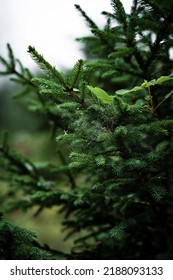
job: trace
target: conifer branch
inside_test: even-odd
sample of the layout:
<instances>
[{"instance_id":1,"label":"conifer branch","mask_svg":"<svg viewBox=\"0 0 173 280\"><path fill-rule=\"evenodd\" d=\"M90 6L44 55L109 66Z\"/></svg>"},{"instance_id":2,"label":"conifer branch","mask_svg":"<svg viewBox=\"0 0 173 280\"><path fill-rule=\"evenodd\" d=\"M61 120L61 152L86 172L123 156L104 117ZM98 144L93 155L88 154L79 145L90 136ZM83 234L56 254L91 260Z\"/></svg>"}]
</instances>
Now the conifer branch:
<instances>
[{"instance_id":1,"label":"conifer branch","mask_svg":"<svg viewBox=\"0 0 173 280\"><path fill-rule=\"evenodd\" d=\"M11 67L13 70L15 67L15 60L12 49L10 45L11 44L7 44L9 59L10 59Z\"/></svg>"},{"instance_id":2,"label":"conifer branch","mask_svg":"<svg viewBox=\"0 0 173 280\"><path fill-rule=\"evenodd\" d=\"M114 36L115 38L115 35L107 31L103 31L99 29L93 29L91 30L93 34L97 36L100 40L100 42L104 44L107 48L107 50L109 53L114 51L114 47L112 45L109 41L109 38L110 40L112 36L115 40Z\"/></svg>"},{"instance_id":3,"label":"conifer branch","mask_svg":"<svg viewBox=\"0 0 173 280\"><path fill-rule=\"evenodd\" d=\"M139 0L133 0L133 3L131 9L131 13L132 15L136 14L136 12Z\"/></svg>"},{"instance_id":4,"label":"conifer branch","mask_svg":"<svg viewBox=\"0 0 173 280\"><path fill-rule=\"evenodd\" d=\"M75 4L76 9L80 12L85 19L86 21L89 25L91 29L98 29L97 25L95 23L85 12L86 11L82 11L84 10L80 7L80 5Z\"/></svg>"},{"instance_id":5,"label":"conifer branch","mask_svg":"<svg viewBox=\"0 0 173 280\"><path fill-rule=\"evenodd\" d=\"M70 169L68 169L66 173L68 177L71 184L71 188L76 188L77 187L75 181L75 180ZM67 165L65 158L63 154L59 149L58 152L58 153L63 165Z\"/></svg>"},{"instance_id":6,"label":"conifer branch","mask_svg":"<svg viewBox=\"0 0 173 280\"><path fill-rule=\"evenodd\" d=\"M78 61L75 66L73 70L72 71L74 72L73 79L71 83L71 86L69 86L73 89L74 88L76 83L79 78L80 74L81 75L83 64L83 60L82 59L78 60Z\"/></svg>"},{"instance_id":7,"label":"conifer branch","mask_svg":"<svg viewBox=\"0 0 173 280\"><path fill-rule=\"evenodd\" d=\"M126 33L127 29L127 16L123 5L121 1L119 0L111 0L112 7L113 7L116 13L116 16L120 23L123 24L123 28Z\"/></svg>"},{"instance_id":8,"label":"conifer branch","mask_svg":"<svg viewBox=\"0 0 173 280\"><path fill-rule=\"evenodd\" d=\"M159 7L159 3L156 2L158 1L148 0L141 0L141 2L143 2L145 6L147 5L153 9L155 12L156 10L157 15L161 15L159 16L164 18L165 16L163 10Z\"/></svg>"},{"instance_id":9,"label":"conifer branch","mask_svg":"<svg viewBox=\"0 0 173 280\"><path fill-rule=\"evenodd\" d=\"M41 69L42 69L49 73L47 74L52 74L54 78L56 78L58 82L66 88L66 84L63 77L57 69L56 71L56 68L51 66L50 63L45 60L43 56L38 53L34 47L30 46L28 47L28 51L35 62L39 65Z\"/></svg>"},{"instance_id":10,"label":"conifer branch","mask_svg":"<svg viewBox=\"0 0 173 280\"><path fill-rule=\"evenodd\" d=\"M172 22L172 11L171 13L167 15L166 19L164 19L164 21L160 26L159 30L157 32L157 36L155 41L151 48L151 51L147 61L144 65L144 69L148 70L149 67L152 63L155 57L159 51L161 47L161 42L166 39L167 39L168 29L170 25Z\"/></svg>"},{"instance_id":11,"label":"conifer branch","mask_svg":"<svg viewBox=\"0 0 173 280\"><path fill-rule=\"evenodd\" d=\"M11 78L11 80L13 80L16 82L18 82L25 85L30 85L28 86L34 87L34 86L31 82L32 75L28 69L23 67L22 63L17 59L15 58L11 47L10 44L7 44L8 55L9 61L8 61L1 56L0 55L0 60L6 69L5 71L0 71L0 75L14 75L18 77L19 78L18 80L16 79ZM16 65L17 63L20 67L21 72L20 73L17 69L17 65Z\"/></svg>"},{"instance_id":12,"label":"conifer branch","mask_svg":"<svg viewBox=\"0 0 173 280\"><path fill-rule=\"evenodd\" d=\"M15 153L11 151L10 150L3 147L0 147L0 153L2 153L5 158L9 160L11 164L19 168L20 171L24 174L26 174L30 176L35 180L35 179L37 180L39 176L37 170L33 164L27 159L22 158L22 156Z\"/></svg>"}]
</instances>

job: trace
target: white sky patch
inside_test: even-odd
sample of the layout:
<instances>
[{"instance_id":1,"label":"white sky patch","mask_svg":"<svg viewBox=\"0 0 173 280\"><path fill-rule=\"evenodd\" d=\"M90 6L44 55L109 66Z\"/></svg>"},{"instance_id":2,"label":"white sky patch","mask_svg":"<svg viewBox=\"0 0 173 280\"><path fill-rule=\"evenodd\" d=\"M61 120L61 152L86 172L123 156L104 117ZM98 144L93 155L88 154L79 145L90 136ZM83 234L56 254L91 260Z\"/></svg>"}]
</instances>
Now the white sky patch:
<instances>
[{"instance_id":1,"label":"white sky patch","mask_svg":"<svg viewBox=\"0 0 173 280\"><path fill-rule=\"evenodd\" d=\"M173 59L173 48L172 46L169 50L169 56L172 61Z\"/></svg>"}]
</instances>

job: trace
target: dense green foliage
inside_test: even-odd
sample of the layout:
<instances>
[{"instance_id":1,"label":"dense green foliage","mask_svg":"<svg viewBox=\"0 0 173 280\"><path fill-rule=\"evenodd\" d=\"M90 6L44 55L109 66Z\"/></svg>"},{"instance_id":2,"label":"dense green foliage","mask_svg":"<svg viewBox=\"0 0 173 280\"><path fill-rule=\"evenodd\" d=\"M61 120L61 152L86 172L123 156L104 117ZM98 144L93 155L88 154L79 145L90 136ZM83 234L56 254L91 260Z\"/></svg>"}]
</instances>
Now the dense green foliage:
<instances>
[{"instance_id":1,"label":"dense green foliage","mask_svg":"<svg viewBox=\"0 0 173 280\"><path fill-rule=\"evenodd\" d=\"M4 208L11 211L20 208L25 210L37 206L36 216L46 207L61 206L60 210L64 215L63 227L68 239L76 233L81 232L81 236L76 240L70 254L51 251L47 245L40 254L41 246L34 247L33 235L24 229L19 229L24 237L22 246L28 248L28 243L32 243L31 250L32 258L48 258L44 250L50 253L50 258L89 259L173 259L173 227L172 223L173 211L173 181L172 172L173 166L172 151L173 147L172 138L173 111L172 94L173 90L172 81L172 69L171 48L173 41L173 1L134 0L130 14L126 13L120 0L112 0L111 4L113 9L112 13L102 12L106 19L106 26L101 29L89 18L79 5L75 6L87 22L92 32L91 36L78 39L81 43L87 58L86 61L79 59L72 70L65 74L61 73L31 46L27 50L44 73L44 77L35 77L15 59L11 48L8 44L9 60L0 57L4 69L1 74L14 75L13 80L21 84L24 89L21 95L30 94L32 101L30 109L45 115L52 129L52 137L56 139L52 147L61 163L50 162L37 164L13 151L9 144L6 133L2 137L0 148L0 179L7 182L11 189L6 195L7 202ZM10 232L16 245L20 237L16 233L18 229L7 222L2 222L0 239L7 252L12 249L10 243L6 243L3 237L6 231ZM18 255L14 244L12 254L6 256L2 254L2 258L26 258L25 250ZM11 191L13 196L8 204Z\"/></svg>"}]
</instances>

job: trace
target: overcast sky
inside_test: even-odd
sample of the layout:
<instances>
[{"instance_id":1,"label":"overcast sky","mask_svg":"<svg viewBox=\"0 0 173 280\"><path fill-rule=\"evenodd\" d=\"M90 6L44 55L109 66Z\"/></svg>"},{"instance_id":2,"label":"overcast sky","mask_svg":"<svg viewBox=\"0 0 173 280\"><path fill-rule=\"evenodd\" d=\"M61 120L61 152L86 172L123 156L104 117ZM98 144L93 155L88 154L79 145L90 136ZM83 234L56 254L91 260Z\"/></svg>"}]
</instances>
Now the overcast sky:
<instances>
[{"instance_id":1,"label":"overcast sky","mask_svg":"<svg viewBox=\"0 0 173 280\"><path fill-rule=\"evenodd\" d=\"M2 55L6 55L6 43L10 43L17 57L28 67L34 67L35 65L27 52L28 45L31 45L35 47L39 53L44 54L44 57L50 62L58 67L70 67L75 63L77 59L82 58L83 54L80 50L80 43L75 42L75 38L89 34L89 30L79 12L74 8L74 4L79 4L94 21L100 26L104 25L105 18L101 13L103 10L112 11L110 0L0 0L0 52ZM122 0L127 12L130 10L131 0Z\"/></svg>"}]
</instances>

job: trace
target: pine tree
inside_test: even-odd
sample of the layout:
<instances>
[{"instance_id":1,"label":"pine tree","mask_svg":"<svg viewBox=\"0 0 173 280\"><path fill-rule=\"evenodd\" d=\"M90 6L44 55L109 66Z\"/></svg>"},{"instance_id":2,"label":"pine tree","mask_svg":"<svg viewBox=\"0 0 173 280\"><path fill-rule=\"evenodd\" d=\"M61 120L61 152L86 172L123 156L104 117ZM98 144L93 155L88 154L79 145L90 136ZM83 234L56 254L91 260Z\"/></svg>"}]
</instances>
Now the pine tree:
<instances>
[{"instance_id":1,"label":"pine tree","mask_svg":"<svg viewBox=\"0 0 173 280\"><path fill-rule=\"evenodd\" d=\"M0 242L1 246L0 251L0 259L3 260L12 260L10 259L17 260L25 260L48 259L52 256L45 251L47 250L42 250L37 243L35 239L36 239L36 234L33 232L20 227L15 226L9 222L0 220ZM2 218L2 213L0 213L0 218Z\"/></svg>"},{"instance_id":2,"label":"pine tree","mask_svg":"<svg viewBox=\"0 0 173 280\"><path fill-rule=\"evenodd\" d=\"M102 12L107 21L103 29L99 28L80 6L76 5L77 9L85 19L93 35L78 39L81 43L86 54L86 60L79 59L71 70L65 74L60 72L31 46L27 49L29 53L46 75L42 77L34 77L14 56L11 48L8 44L9 62L0 56L2 63L6 69L1 74L16 76L15 81L21 83L25 88L24 93L33 92L37 98L34 102L36 111L46 116L53 129L53 136L57 141L57 145L51 148L56 150L62 163L57 165L48 162L44 169L20 155L10 147L6 134L3 135L0 148L1 160L0 159L1 180L6 181L15 190L13 202L5 208L13 210L18 208L29 209L34 205L38 206L37 214L45 208L60 205L65 218L63 223L67 239L79 232L83 232L81 237L76 240L70 254L57 253L46 247L52 258L81 259L173 259L173 228L171 223L173 212L172 141L173 108L172 101L172 65L171 52L173 28L173 1L134 0L129 14L127 14L120 0L112 0L111 4L113 9L112 13ZM15 69L18 62L20 66L20 73ZM14 247L13 259L16 257L16 247ZM22 197L17 195L20 190L24 193ZM6 246L5 240L1 237L1 243ZM14 237L17 230L14 225L13 229ZM30 239L25 243L27 253L27 242L31 242L32 234ZM1 226L2 235L5 229ZM25 252L20 257L25 258ZM28 200L24 199L27 193ZM24 235L29 234L24 231Z\"/></svg>"}]
</instances>

